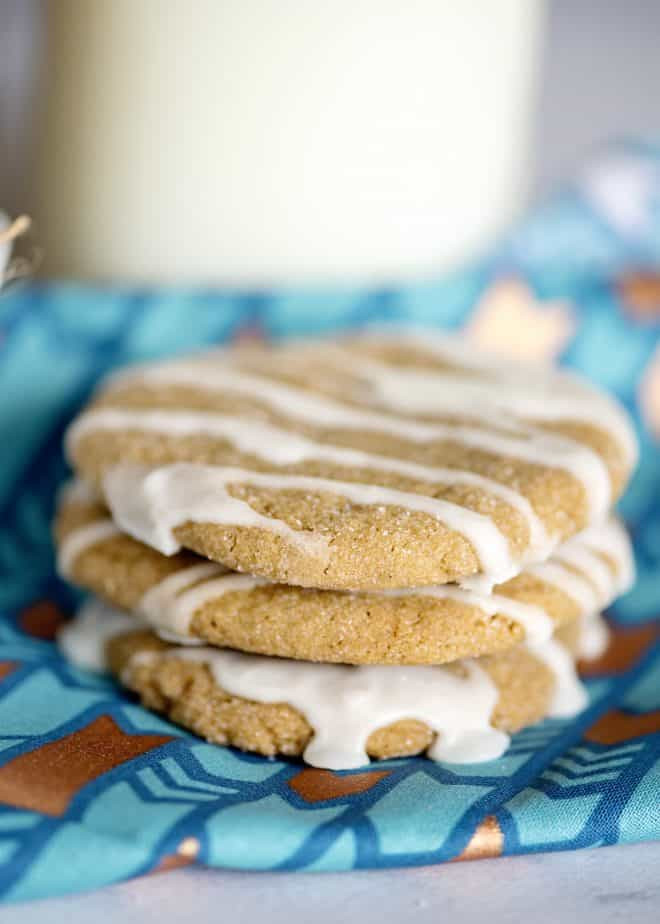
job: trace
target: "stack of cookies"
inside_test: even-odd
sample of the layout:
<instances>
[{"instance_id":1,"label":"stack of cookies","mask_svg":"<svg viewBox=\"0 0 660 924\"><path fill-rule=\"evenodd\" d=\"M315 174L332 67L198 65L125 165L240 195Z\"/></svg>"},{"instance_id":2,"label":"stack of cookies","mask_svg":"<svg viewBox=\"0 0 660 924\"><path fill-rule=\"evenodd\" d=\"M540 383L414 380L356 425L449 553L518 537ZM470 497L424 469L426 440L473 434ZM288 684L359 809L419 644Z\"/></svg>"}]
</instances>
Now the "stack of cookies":
<instances>
[{"instance_id":1,"label":"stack of cookies","mask_svg":"<svg viewBox=\"0 0 660 924\"><path fill-rule=\"evenodd\" d=\"M110 670L149 707L210 741L264 754L300 755L313 766L339 769L361 766L371 759L427 753L434 760L469 763L496 758L507 748L510 734L547 716L572 716L586 704L575 659L599 654L607 640L600 612L631 584L633 568L628 538L611 511L636 462L636 443L629 421L615 401L567 372L521 366L476 352L460 340L430 332L379 331L328 342L293 342L281 346L222 349L124 370L107 381L68 430L67 449L78 479L61 493L55 528L60 573L94 595L61 634L61 649L76 664Z\"/></svg>"}]
</instances>

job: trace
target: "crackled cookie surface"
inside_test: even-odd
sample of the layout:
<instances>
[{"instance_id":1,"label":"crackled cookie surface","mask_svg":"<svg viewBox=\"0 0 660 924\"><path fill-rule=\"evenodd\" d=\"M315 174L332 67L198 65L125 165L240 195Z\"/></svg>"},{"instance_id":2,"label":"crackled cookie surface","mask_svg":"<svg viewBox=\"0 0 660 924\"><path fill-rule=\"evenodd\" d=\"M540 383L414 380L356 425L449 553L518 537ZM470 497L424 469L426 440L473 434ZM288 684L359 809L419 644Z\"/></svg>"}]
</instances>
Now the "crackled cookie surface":
<instances>
[{"instance_id":1,"label":"crackled cookie surface","mask_svg":"<svg viewBox=\"0 0 660 924\"><path fill-rule=\"evenodd\" d=\"M508 734L545 716L573 714L585 705L585 696L568 650L553 639L532 649L522 646L499 656L462 660L446 666L387 667L316 664L230 652L214 648L185 647L168 644L149 631L126 632L125 614L110 611L98 601L91 601L61 635L60 644L69 659L82 666L97 666L103 659L124 685L139 694L143 704L215 743L228 744L267 755L302 755L308 763L333 769L361 766L371 757L406 756L426 751L433 759L461 763L487 760L501 755L508 745Z\"/></svg>"},{"instance_id":2,"label":"crackled cookie surface","mask_svg":"<svg viewBox=\"0 0 660 924\"><path fill-rule=\"evenodd\" d=\"M398 588L458 581L482 589L511 578L526 562L543 560L556 545L603 516L623 488L635 460L635 441L624 413L614 401L566 373L524 368L475 354L459 341L437 335L398 334L394 336L370 335L329 343L299 343L276 348L222 350L131 369L109 380L68 432L68 452L77 471L101 487L121 529L167 555L184 547L239 571L297 585L352 590Z\"/></svg>"},{"instance_id":3,"label":"crackled cookie surface","mask_svg":"<svg viewBox=\"0 0 660 924\"><path fill-rule=\"evenodd\" d=\"M414 590L354 593L289 586L234 572L185 551L168 557L121 532L103 506L79 488L63 493L55 529L61 572L74 582L142 619L165 637L182 637L253 653L314 661L361 664L437 664L506 650L523 641L544 642L556 627L578 619L584 622L586 647L598 645L598 626L592 618L629 586L633 574L629 543L622 526L612 519L564 543L549 562L531 567L488 594L463 590L452 585L427 586Z\"/></svg>"}]
</instances>

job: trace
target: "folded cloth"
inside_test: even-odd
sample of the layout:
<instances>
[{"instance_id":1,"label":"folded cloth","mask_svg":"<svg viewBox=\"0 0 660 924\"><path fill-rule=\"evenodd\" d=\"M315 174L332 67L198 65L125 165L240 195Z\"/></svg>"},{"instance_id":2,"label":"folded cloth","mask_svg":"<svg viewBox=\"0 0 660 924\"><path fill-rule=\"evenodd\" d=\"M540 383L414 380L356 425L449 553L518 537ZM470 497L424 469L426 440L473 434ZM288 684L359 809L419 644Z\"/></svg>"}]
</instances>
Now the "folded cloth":
<instances>
[{"instance_id":1,"label":"folded cloth","mask_svg":"<svg viewBox=\"0 0 660 924\"><path fill-rule=\"evenodd\" d=\"M430 864L446 860L647 840L659 837L660 667L655 618L660 610L660 499L658 495L660 406L660 153L640 146L618 150L590 168L560 197L524 221L488 260L446 278L395 290L285 291L247 295L211 292L99 289L73 284L36 285L10 290L0 298L3 453L0 462L0 606L0 894L10 901L86 889L162 868L193 862L244 869L342 869ZM372 321L413 322L464 331L479 344L537 362L561 360L615 393L633 415L642 447L641 466L620 507L634 538L639 579L634 589L611 609L612 643L602 658L585 665L591 705L575 720L551 720L518 733L505 757L486 764L460 766L403 758L347 773L318 770L287 761L273 761L206 744L140 708L110 681L66 665L50 640L73 607L74 594L55 577L49 531L56 489L66 473L61 451L62 431L101 374L117 365L230 339L320 332ZM634 210L621 189L634 190Z\"/></svg>"}]
</instances>

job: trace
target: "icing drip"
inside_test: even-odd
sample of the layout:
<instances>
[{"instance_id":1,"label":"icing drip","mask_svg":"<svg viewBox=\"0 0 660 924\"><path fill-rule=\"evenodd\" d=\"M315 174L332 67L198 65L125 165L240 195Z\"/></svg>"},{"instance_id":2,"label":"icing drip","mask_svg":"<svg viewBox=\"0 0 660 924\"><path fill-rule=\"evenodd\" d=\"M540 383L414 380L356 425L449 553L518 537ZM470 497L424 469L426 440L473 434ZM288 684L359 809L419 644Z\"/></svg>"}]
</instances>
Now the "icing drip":
<instances>
[{"instance_id":1,"label":"icing drip","mask_svg":"<svg viewBox=\"0 0 660 924\"><path fill-rule=\"evenodd\" d=\"M303 714L314 730L314 735L304 752L304 760L313 766L337 770L360 767L370 762L365 749L370 733L402 719L419 719L439 734L427 753L434 760L461 763L470 763L494 759L505 751L509 742L508 736L490 726L490 717L498 698L497 690L487 673L473 660L460 661L464 677L443 666L429 667L353 666L321 664L252 655L211 648L172 650L169 655L207 664L217 684L233 695L265 703L288 703Z\"/></svg>"},{"instance_id":2,"label":"icing drip","mask_svg":"<svg viewBox=\"0 0 660 924\"><path fill-rule=\"evenodd\" d=\"M255 587L271 584L266 580L258 577L228 572L224 566L213 563L203 563L175 572L147 590L136 607L135 612L162 637L183 644L197 642L188 635L190 623L195 612L206 603L232 591L249 591ZM453 600L479 609L489 617L500 613L522 625L527 639L536 642L544 641L553 634L553 622L546 612L540 607L495 594L485 595L451 585L439 585L412 589L381 591L380 595L393 597L422 596ZM89 545L95 542L93 531L88 531ZM99 527L112 520L98 522ZM83 552L82 543L76 554Z\"/></svg>"},{"instance_id":3,"label":"icing drip","mask_svg":"<svg viewBox=\"0 0 660 924\"><path fill-rule=\"evenodd\" d=\"M635 465L639 452L636 436L630 420L624 408L612 395L599 390L587 380L569 369L510 360L479 348L463 336L457 336L431 329L381 327L365 331L357 340L370 340L374 335L395 340L436 358L451 367L457 367L474 372L481 378L486 372L490 378L487 386L501 388L506 396L512 392L513 403L504 410L537 420L560 420L565 414L565 419L596 423L616 438L631 468ZM577 399L578 404L571 403L568 399Z\"/></svg>"},{"instance_id":4,"label":"icing drip","mask_svg":"<svg viewBox=\"0 0 660 924\"><path fill-rule=\"evenodd\" d=\"M606 650L611 635L607 624L600 614L600 608L610 605L616 597L630 590L634 583L635 567L631 543L623 525L614 518L604 523L593 525L565 544L561 550L561 560L568 564L573 564L586 572L596 587L600 606L592 610L584 609L581 615L580 635L578 643L578 657L590 660L600 657ZM604 556L617 568L615 573L604 564L600 556Z\"/></svg>"},{"instance_id":5,"label":"icing drip","mask_svg":"<svg viewBox=\"0 0 660 924\"><path fill-rule=\"evenodd\" d=\"M77 667L96 672L104 672L107 668L105 649L106 642L114 636L133 631L141 626L135 618L108 605L96 598L90 598L81 607L74 618L59 630L57 636L57 645L64 656Z\"/></svg>"},{"instance_id":6,"label":"icing drip","mask_svg":"<svg viewBox=\"0 0 660 924\"><path fill-rule=\"evenodd\" d=\"M180 641L187 636L193 614L206 603L232 591L247 591L269 582L256 577L228 572L223 566L210 563L192 566L169 576L148 590L143 596L136 608L137 613L162 636L170 640L176 639Z\"/></svg>"},{"instance_id":7,"label":"icing drip","mask_svg":"<svg viewBox=\"0 0 660 924\"><path fill-rule=\"evenodd\" d=\"M620 594L630 589L634 580L634 563L630 541L622 525L615 518L591 527L566 542L555 551L550 561L530 566L527 571L563 591L579 604L583 615L590 615L609 605ZM602 555L613 564L615 570L603 560ZM572 569L578 569L579 574Z\"/></svg>"},{"instance_id":8,"label":"icing drip","mask_svg":"<svg viewBox=\"0 0 660 924\"><path fill-rule=\"evenodd\" d=\"M596 599L601 602L613 596L615 581L615 576L602 558L585 546L580 544L573 545L570 541L563 547L559 547L554 554L554 558L561 564L576 568L586 575L596 591Z\"/></svg>"},{"instance_id":9,"label":"icing drip","mask_svg":"<svg viewBox=\"0 0 660 924\"><path fill-rule=\"evenodd\" d=\"M624 453L628 465L634 465L637 457L637 442L631 426L624 412L614 399L599 392L575 375L566 372L533 370L511 362L506 372L473 365L467 368L494 373L496 378L468 378L459 371L423 370L389 365L339 347L328 346L325 351L329 357L335 356L343 366L355 369L355 376L369 383L374 401L397 412L412 414L460 413L488 421L495 412L512 416L514 420L538 422L575 421L593 424L612 434ZM441 359L456 366L456 358L448 354Z\"/></svg>"},{"instance_id":10,"label":"icing drip","mask_svg":"<svg viewBox=\"0 0 660 924\"><path fill-rule=\"evenodd\" d=\"M304 715L315 732L303 756L310 765L334 769L349 769L369 763L365 748L370 733L402 719L421 720L438 734L427 755L435 760L459 763L470 763L494 759L502 754L510 742L508 736L490 726L490 717L499 697L496 687L488 675L473 658L458 662L459 672L447 666L362 666L328 665L253 655L207 647L172 647L164 655L207 664L217 684L232 695L263 703L288 703ZM58 643L64 655L75 664L88 669L103 670L106 666L104 648L109 637L136 629L139 622L93 598L84 605L76 618L59 633ZM532 653L552 669L557 685L551 708L552 716L573 715L586 704L586 695L567 650L553 639L529 646ZM155 656L151 653L137 653L128 667Z\"/></svg>"},{"instance_id":11,"label":"icing drip","mask_svg":"<svg viewBox=\"0 0 660 924\"><path fill-rule=\"evenodd\" d=\"M496 497L517 511L525 520L529 533L529 545L525 560L541 560L547 556L553 544L527 498L503 484L469 471L429 466L352 449L315 442L290 431L257 421L212 413L181 410L164 410L150 411L129 409L101 408L84 413L68 432L68 443L70 452L78 441L87 434L100 429L131 430L162 433L172 437L204 434L228 440L238 451L255 456L277 466L301 463L308 460L325 461L343 466L395 473L431 483L465 485L475 487Z\"/></svg>"},{"instance_id":12,"label":"icing drip","mask_svg":"<svg viewBox=\"0 0 660 924\"><path fill-rule=\"evenodd\" d=\"M463 334L457 334L433 328L407 325L403 327L395 324L376 323L349 334L359 344L373 342L374 339L394 342L406 345L451 366L459 366L482 375L487 372L505 382L520 382L521 378L533 383L544 383L565 374L565 370L524 362L519 359L514 361L495 352L487 351L473 342ZM311 344L311 339L305 342Z\"/></svg>"},{"instance_id":13,"label":"icing drip","mask_svg":"<svg viewBox=\"0 0 660 924\"><path fill-rule=\"evenodd\" d=\"M203 644L200 640L189 635L189 626L195 612L207 602L235 590L246 591L270 582L255 576L238 574L217 563L205 562L175 572L154 585L145 592L135 608L135 613L160 636L167 641L183 645ZM88 548L109 537L122 534L111 519L105 518L71 532L66 538L60 558L66 561L66 572L59 566L60 574L69 575L77 557Z\"/></svg>"},{"instance_id":14,"label":"icing drip","mask_svg":"<svg viewBox=\"0 0 660 924\"><path fill-rule=\"evenodd\" d=\"M610 639L610 632L606 622L600 613L584 614L581 620L577 654L579 658L590 660L600 657L607 649Z\"/></svg>"},{"instance_id":15,"label":"icing drip","mask_svg":"<svg viewBox=\"0 0 660 924\"><path fill-rule=\"evenodd\" d=\"M608 630L600 615L600 609L610 604L616 595L630 587L633 568L630 544L624 529L616 520L611 521L582 533L559 548L550 562L525 569L566 593L580 606L582 629L579 653L581 657L592 658L599 656L607 646ZM271 583L262 578L230 572L220 564L205 562L174 573L149 589L136 607L136 611L162 638L182 644L200 644L188 634L190 622L195 612L206 603L231 591L245 591ZM488 617L499 613L521 625L525 632L526 640L534 644L547 640L553 632L553 621L541 607L494 593L485 594L451 584L416 588L380 591L381 595L391 597L422 596L453 600L481 610ZM69 534L59 557L66 560L66 573L70 573L76 558L88 547L120 532L111 519L106 518L89 524ZM616 574L597 556L588 553L595 543L617 568ZM602 569L599 580L593 581L593 567ZM571 564L587 572L587 576L571 571Z\"/></svg>"},{"instance_id":16,"label":"icing drip","mask_svg":"<svg viewBox=\"0 0 660 924\"><path fill-rule=\"evenodd\" d=\"M120 529L112 520L105 519L89 523L68 533L59 546L57 560L57 571L61 577L70 577L74 562L84 549L101 541L120 535Z\"/></svg>"},{"instance_id":17,"label":"icing drip","mask_svg":"<svg viewBox=\"0 0 660 924\"><path fill-rule=\"evenodd\" d=\"M450 503L427 496L372 485L303 476L263 474L244 470L191 463L177 463L152 469L134 465L122 464L109 471L104 478L104 493L114 518L121 528L131 535L167 555L177 552L180 546L172 531L187 521L259 528L275 533L307 554L328 556L329 550L325 537L293 529L280 520L259 514L246 502L231 496L226 489L232 484L309 492L323 492L336 495L359 505L394 506L427 514L467 537L473 546L485 573L495 582L501 582L516 574L519 568L512 558L507 541L490 518Z\"/></svg>"},{"instance_id":18,"label":"icing drip","mask_svg":"<svg viewBox=\"0 0 660 924\"><path fill-rule=\"evenodd\" d=\"M611 604L616 596L610 571L610 592L603 595L596 585L587 578L577 574L564 565L557 554L553 560L527 569L529 573L534 574L546 583L553 585L565 593L579 605L579 625L578 656L589 659L597 657L606 649L609 637L609 632L605 623L600 614L600 609ZM586 557L576 556L582 559L580 566L586 565ZM570 562L578 566L577 561L571 557Z\"/></svg>"},{"instance_id":19,"label":"icing drip","mask_svg":"<svg viewBox=\"0 0 660 924\"><path fill-rule=\"evenodd\" d=\"M554 629L553 621L541 607L517 601L502 595L490 594L481 594L451 585L439 585L407 590L397 590L380 592L387 596L427 596L439 599L451 599L463 604L477 608L490 617L500 613L518 623L524 628L526 640L535 643L542 643L551 637Z\"/></svg>"},{"instance_id":20,"label":"icing drip","mask_svg":"<svg viewBox=\"0 0 660 924\"><path fill-rule=\"evenodd\" d=\"M222 565L208 562L189 567L170 575L147 590L136 607L136 612L163 638L183 644L193 642L188 635L190 623L195 612L206 603L234 590L246 591L271 583L262 578L230 572ZM479 609L489 617L501 613L522 625L527 639L534 641L543 641L551 636L553 629L553 622L546 612L538 606L517 601L502 595L481 594L449 584L409 589L381 591L381 595L390 597L423 596L453 600ZM106 526L111 536L120 533L111 519L104 519L71 534L76 537L69 553L69 571L76 558L88 547L107 537Z\"/></svg>"},{"instance_id":21,"label":"icing drip","mask_svg":"<svg viewBox=\"0 0 660 924\"><path fill-rule=\"evenodd\" d=\"M613 586L610 592L618 595L628 592L633 586L635 579L635 565L632 547L629 537L624 527L618 520L612 518L603 523L595 524L583 531L570 542L575 544L582 543L594 551L603 555L615 563L617 571Z\"/></svg>"},{"instance_id":22,"label":"icing drip","mask_svg":"<svg viewBox=\"0 0 660 924\"><path fill-rule=\"evenodd\" d=\"M526 571L530 574L537 577L545 583L555 586L577 603L582 613L594 612L599 606L597 591L587 578L572 571L554 559L547 562L531 566Z\"/></svg>"},{"instance_id":23,"label":"icing drip","mask_svg":"<svg viewBox=\"0 0 660 924\"><path fill-rule=\"evenodd\" d=\"M578 676L573 658L568 650L554 637L541 644L526 644L532 654L545 664L553 672L555 679L555 687L551 703L548 712L548 716L556 718L572 717L582 710L588 704L588 696L586 690Z\"/></svg>"},{"instance_id":24,"label":"icing drip","mask_svg":"<svg viewBox=\"0 0 660 924\"><path fill-rule=\"evenodd\" d=\"M269 584L269 582L252 576L229 573L221 566L201 564L173 574L146 592L136 609L137 613L164 638L181 641L187 634L194 613L206 603L232 591L249 591L255 587ZM542 608L496 595L485 596L449 585L380 592L384 596L396 597L411 596L423 596L454 600L479 609L489 616L501 613L522 625L527 639L534 642L546 641L553 633L553 621Z\"/></svg>"},{"instance_id":25,"label":"icing drip","mask_svg":"<svg viewBox=\"0 0 660 924\"><path fill-rule=\"evenodd\" d=\"M120 465L108 472L104 479L104 494L116 522L127 533L167 555L177 553L181 547L172 532L176 527L188 521L260 528L274 533L306 554L327 557L328 551L327 542L324 537L293 529L281 520L259 514L246 502L231 496L226 489L229 484L258 483L257 479L265 477L238 469L229 469L183 463L152 469L136 465Z\"/></svg>"},{"instance_id":26,"label":"icing drip","mask_svg":"<svg viewBox=\"0 0 660 924\"><path fill-rule=\"evenodd\" d=\"M606 523L592 526L570 541L569 548L583 544L594 552L603 555L616 566L616 575L607 569L611 579L609 585L601 584L599 591L606 591L602 598L602 606L608 606L614 598L629 591L633 586L635 578L635 566L632 548L629 537L621 523L613 518ZM590 660L600 657L607 649L610 637L609 627L598 611L582 613L578 653L580 657Z\"/></svg>"},{"instance_id":27,"label":"icing drip","mask_svg":"<svg viewBox=\"0 0 660 924\"><path fill-rule=\"evenodd\" d=\"M219 364L217 356L192 360L179 360L128 370L114 376L111 381L126 384L160 384L189 386L202 391L234 392L263 402L287 417L300 419L317 427L365 430L387 433L415 442L452 441L476 449L564 470L582 483L589 505L592 520L604 516L611 500L611 484L604 461L594 451L566 437L522 426L520 421L510 420L522 435L518 437L458 424L424 423L408 418L349 406L270 379L252 375Z\"/></svg>"}]
</instances>

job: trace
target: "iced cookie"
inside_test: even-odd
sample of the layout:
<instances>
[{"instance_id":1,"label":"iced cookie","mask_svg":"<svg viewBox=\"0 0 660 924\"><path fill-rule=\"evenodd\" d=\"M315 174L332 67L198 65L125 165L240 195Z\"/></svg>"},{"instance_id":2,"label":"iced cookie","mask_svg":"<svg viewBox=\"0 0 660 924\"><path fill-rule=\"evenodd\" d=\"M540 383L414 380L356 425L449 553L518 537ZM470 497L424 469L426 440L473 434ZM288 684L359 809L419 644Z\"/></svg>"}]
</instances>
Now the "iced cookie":
<instances>
[{"instance_id":1,"label":"iced cookie","mask_svg":"<svg viewBox=\"0 0 660 924\"><path fill-rule=\"evenodd\" d=\"M185 547L236 570L302 586L357 590L409 587L458 581L482 589L515 576L526 562L544 560L557 544L603 516L620 492L636 459L635 441L625 414L612 399L564 372L525 369L477 355L457 341L435 335L396 335L254 350L223 350L126 370L103 387L68 432L68 452L77 471L101 487L121 529L167 555Z\"/></svg>"},{"instance_id":2,"label":"iced cookie","mask_svg":"<svg viewBox=\"0 0 660 924\"><path fill-rule=\"evenodd\" d=\"M632 578L632 563L628 539L620 523L611 520L564 543L549 562L531 567L487 595L443 584L410 590L354 593L289 586L229 571L223 566L184 552L167 557L122 533L102 506L76 488L63 494L56 525L56 539L61 574L117 606L134 612L164 637L183 637L254 653L314 661L365 664L435 664L507 650L522 641L544 642L556 627L581 617L585 624L585 637L597 638L589 620L629 586Z\"/></svg>"},{"instance_id":3,"label":"iced cookie","mask_svg":"<svg viewBox=\"0 0 660 924\"><path fill-rule=\"evenodd\" d=\"M582 709L586 700L569 651L553 639L531 650L523 646L498 656L456 662L452 665L401 667L314 664L213 649L169 645L147 630L126 633L125 614L114 614L97 601L91 601L61 636L60 644L68 658L82 666L101 663L100 648L112 672L141 697L142 703L216 744L228 744L267 755L301 755L311 765L336 769L355 767L368 763L368 756L380 758L411 755L426 751L432 759L461 763L489 760L501 755L509 744L508 734L549 715L570 715Z\"/></svg>"}]
</instances>

